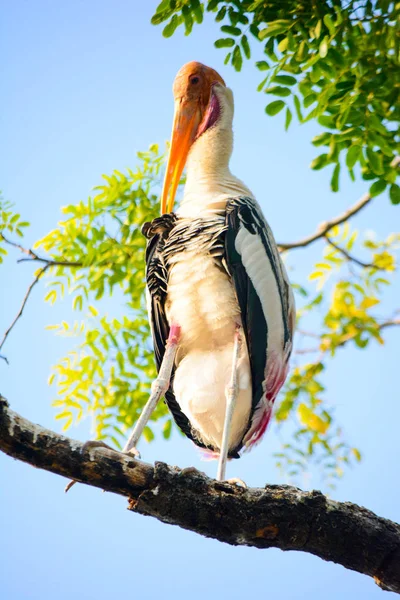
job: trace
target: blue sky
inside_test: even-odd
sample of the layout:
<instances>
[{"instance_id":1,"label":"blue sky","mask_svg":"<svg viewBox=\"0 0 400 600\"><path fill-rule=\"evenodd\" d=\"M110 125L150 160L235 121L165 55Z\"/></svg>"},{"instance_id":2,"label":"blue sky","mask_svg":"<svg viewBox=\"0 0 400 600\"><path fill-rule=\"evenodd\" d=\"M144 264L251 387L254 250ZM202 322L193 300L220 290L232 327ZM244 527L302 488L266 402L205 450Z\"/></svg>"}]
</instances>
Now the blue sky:
<instances>
[{"instance_id":1,"label":"blue sky","mask_svg":"<svg viewBox=\"0 0 400 600\"><path fill-rule=\"evenodd\" d=\"M17 0L2 2L1 50L2 68L0 186L6 199L14 202L23 216L33 224L26 237L29 245L55 226L60 217L60 206L86 198L105 172L135 166L135 152L169 138L173 107L171 88L175 72L188 60L199 60L217 69L234 91L236 101L234 171L255 192L279 241L293 240L313 231L318 223L342 211L366 190L365 183L344 181L339 194L329 193L329 172L312 172L308 167L316 152L309 139L319 130L315 124L283 130L283 117L268 118L262 113L267 100L255 91L261 75L247 63L241 75L223 65L224 54L212 47L218 31L209 19L187 39L181 32L167 41L149 21L156 2L73 0L67 2ZM304 554L230 547L126 511L126 500L81 485L66 495L62 492L66 481L0 455L0 522L2 554L0 578L5 600L62 600L73 597L86 600L129 596L179 598L278 596L283 599L380 598L382 593L370 579ZM346 474L332 497L356 502L399 522L399 438L400 406L397 380L399 331L386 331L384 348L373 345L365 352L344 349L331 364L325 379L331 401L349 439L363 451L364 462ZM4 349L11 366L0 363L0 390L15 410L47 427L59 430L51 404L55 391L46 385L50 368L75 342L58 338L44 329L47 324L74 318L69 299L53 307L43 303L44 287L39 287ZM258 449L228 467L228 476L239 475L251 486L283 481L271 457L281 441L273 427ZM0 333L9 325L32 277L32 265L15 265L16 253L0 270ZM162 460L182 467L193 465L214 476L216 463L203 463L190 443L175 434L168 443L160 439L140 447L145 461ZM359 228L373 228L383 237L399 222L398 210L382 195L356 219ZM298 282L307 276L319 247L292 255ZM87 421L69 434L84 441L90 433ZM389 308L400 296L399 278L385 300ZM109 312L120 309L108 303Z\"/></svg>"}]
</instances>

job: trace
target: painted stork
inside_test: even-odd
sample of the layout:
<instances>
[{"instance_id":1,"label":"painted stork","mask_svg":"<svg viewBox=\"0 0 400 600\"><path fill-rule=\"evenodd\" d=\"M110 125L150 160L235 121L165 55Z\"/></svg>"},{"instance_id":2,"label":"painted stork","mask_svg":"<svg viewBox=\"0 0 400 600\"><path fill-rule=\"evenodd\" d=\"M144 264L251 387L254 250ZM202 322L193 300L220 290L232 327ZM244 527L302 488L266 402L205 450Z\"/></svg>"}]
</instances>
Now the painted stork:
<instances>
[{"instance_id":1,"label":"painted stork","mask_svg":"<svg viewBox=\"0 0 400 600\"><path fill-rule=\"evenodd\" d=\"M275 398L287 375L295 321L294 299L285 269L272 233L251 191L229 171L229 162L233 146L232 122L234 109L233 94L216 71L198 62L191 62L180 68L173 85L175 108L171 145L161 201L161 216L143 226L143 233L148 239L146 258L147 300L158 373L151 395L125 447L124 452L133 452L143 430L158 401L163 396L178 426L195 444L219 457L217 479L224 480L227 458L238 458L240 450L248 448L260 440L269 423ZM174 198L185 164L187 168L186 184L179 209L173 214Z\"/></svg>"}]
</instances>

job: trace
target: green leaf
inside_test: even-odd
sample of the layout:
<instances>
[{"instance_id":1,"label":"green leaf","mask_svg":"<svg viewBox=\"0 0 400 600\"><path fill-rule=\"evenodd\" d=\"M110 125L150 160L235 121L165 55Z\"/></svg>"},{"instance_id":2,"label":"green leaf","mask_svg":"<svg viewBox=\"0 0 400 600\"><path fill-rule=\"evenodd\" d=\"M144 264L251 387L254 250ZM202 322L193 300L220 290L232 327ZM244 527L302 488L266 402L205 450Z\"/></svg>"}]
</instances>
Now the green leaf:
<instances>
[{"instance_id":1,"label":"green leaf","mask_svg":"<svg viewBox=\"0 0 400 600\"><path fill-rule=\"evenodd\" d=\"M240 28L228 25L225 25L221 27L221 31L230 35L237 36L241 35L242 32L241 32Z\"/></svg>"},{"instance_id":2,"label":"green leaf","mask_svg":"<svg viewBox=\"0 0 400 600\"><path fill-rule=\"evenodd\" d=\"M312 139L312 143L315 147L316 146L328 145L332 136L331 137L331 133L325 132L316 136Z\"/></svg>"},{"instance_id":3,"label":"green leaf","mask_svg":"<svg viewBox=\"0 0 400 600\"><path fill-rule=\"evenodd\" d=\"M243 61L240 49L241 48L237 45L236 45L233 52L232 57L232 65L234 66L235 70L239 72L241 70Z\"/></svg>"},{"instance_id":4,"label":"green leaf","mask_svg":"<svg viewBox=\"0 0 400 600\"><path fill-rule=\"evenodd\" d=\"M277 21L270 22L267 27L259 32L259 38L261 41L268 37L275 36L281 33L286 32L292 23L290 20L275 20Z\"/></svg>"},{"instance_id":5,"label":"green leaf","mask_svg":"<svg viewBox=\"0 0 400 600\"><path fill-rule=\"evenodd\" d=\"M162 35L167 38L171 37L180 23L180 20L177 15L173 15L173 16L170 22L165 26L163 30Z\"/></svg>"},{"instance_id":6,"label":"green leaf","mask_svg":"<svg viewBox=\"0 0 400 600\"><path fill-rule=\"evenodd\" d=\"M269 69L269 65L266 61L262 60L264 61L260 61L256 62L256 66L259 70L264 71Z\"/></svg>"},{"instance_id":7,"label":"green leaf","mask_svg":"<svg viewBox=\"0 0 400 600\"><path fill-rule=\"evenodd\" d=\"M192 31L193 27L193 19L192 14L188 7L184 6L182 9L182 14L184 19L185 29L185 36L189 35Z\"/></svg>"},{"instance_id":8,"label":"green leaf","mask_svg":"<svg viewBox=\"0 0 400 600\"><path fill-rule=\"evenodd\" d=\"M310 165L310 168L314 170L319 170L324 167L327 163L327 156L329 156L325 153L320 155L313 160Z\"/></svg>"},{"instance_id":9,"label":"green leaf","mask_svg":"<svg viewBox=\"0 0 400 600\"><path fill-rule=\"evenodd\" d=\"M222 7L218 12L215 18L216 22L218 22L222 21L225 17L227 11L227 7L226 6L222 6Z\"/></svg>"},{"instance_id":10,"label":"green leaf","mask_svg":"<svg viewBox=\"0 0 400 600\"><path fill-rule=\"evenodd\" d=\"M290 95L291 94L291 90L289 88L281 86L271 86L265 90L265 93L272 94L281 97L286 97Z\"/></svg>"},{"instance_id":11,"label":"green leaf","mask_svg":"<svg viewBox=\"0 0 400 600\"><path fill-rule=\"evenodd\" d=\"M322 20L319 20L314 30L314 34L316 39L317 39L320 37L322 28Z\"/></svg>"},{"instance_id":12,"label":"green leaf","mask_svg":"<svg viewBox=\"0 0 400 600\"><path fill-rule=\"evenodd\" d=\"M229 63L229 62L231 58L232 53L230 51L226 56L224 60L224 65L230 64Z\"/></svg>"},{"instance_id":13,"label":"green leaf","mask_svg":"<svg viewBox=\"0 0 400 600\"><path fill-rule=\"evenodd\" d=\"M214 46L217 48L226 48L233 47L235 44L235 40L231 38L223 38L219 39L214 42Z\"/></svg>"},{"instance_id":14,"label":"green leaf","mask_svg":"<svg viewBox=\"0 0 400 600\"><path fill-rule=\"evenodd\" d=\"M285 130L287 131L289 127L292 120L292 114L291 110L287 107L286 111L285 124Z\"/></svg>"},{"instance_id":15,"label":"green leaf","mask_svg":"<svg viewBox=\"0 0 400 600\"><path fill-rule=\"evenodd\" d=\"M154 434L152 430L151 430L149 426L146 426L143 431L143 435L144 437L147 442L150 442L154 440Z\"/></svg>"},{"instance_id":16,"label":"green leaf","mask_svg":"<svg viewBox=\"0 0 400 600\"><path fill-rule=\"evenodd\" d=\"M296 84L298 80L294 77L289 75L284 75L278 74L280 75L275 75L272 79L273 82L276 83L290 86Z\"/></svg>"},{"instance_id":17,"label":"green leaf","mask_svg":"<svg viewBox=\"0 0 400 600\"><path fill-rule=\"evenodd\" d=\"M251 56L251 52L248 40L246 35L243 35L241 39L241 43L243 50L244 54L248 60Z\"/></svg>"},{"instance_id":18,"label":"green leaf","mask_svg":"<svg viewBox=\"0 0 400 600\"><path fill-rule=\"evenodd\" d=\"M279 52L284 52L287 50L289 43L289 39L290 38L286 37L279 42L278 47Z\"/></svg>"},{"instance_id":19,"label":"green leaf","mask_svg":"<svg viewBox=\"0 0 400 600\"><path fill-rule=\"evenodd\" d=\"M339 183L340 167L341 169L340 163L337 163L334 169L330 184L331 186L331 190L334 192L338 192L339 188Z\"/></svg>"},{"instance_id":20,"label":"green leaf","mask_svg":"<svg viewBox=\"0 0 400 600\"><path fill-rule=\"evenodd\" d=\"M269 78L268 76L264 78L257 87L257 91L260 92L264 87Z\"/></svg>"},{"instance_id":21,"label":"green leaf","mask_svg":"<svg viewBox=\"0 0 400 600\"><path fill-rule=\"evenodd\" d=\"M391 203L394 205L396 205L400 204L400 187L396 184L392 184L390 188L390 193L389 191Z\"/></svg>"},{"instance_id":22,"label":"green leaf","mask_svg":"<svg viewBox=\"0 0 400 600\"><path fill-rule=\"evenodd\" d=\"M325 58L327 56L328 50L328 41L329 41L327 37L325 37L322 41L319 47L319 54L321 58Z\"/></svg>"},{"instance_id":23,"label":"green leaf","mask_svg":"<svg viewBox=\"0 0 400 600\"><path fill-rule=\"evenodd\" d=\"M303 121L303 118L301 110L301 106L300 101L297 95L294 95L293 98L297 116L300 123L301 122Z\"/></svg>"},{"instance_id":24,"label":"green leaf","mask_svg":"<svg viewBox=\"0 0 400 600\"><path fill-rule=\"evenodd\" d=\"M346 164L349 169L353 169L353 168L361 155L361 151L362 149L360 145L352 145L349 149L347 153L346 160Z\"/></svg>"},{"instance_id":25,"label":"green leaf","mask_svg":"<svg viewBox=\"0 0 400 600\"><path fill-rule=\"evenodd\" d=\"M220 0L209 0L207 7L207 11L214 11L217 7Z\"/></svg>"},{"instance_id":26,"label":"green leaf","mask_svg":"<svg viewBox=\"0 0 400 600\"><path fill-rule=\"evenodd\" d=\"M317 100L317 94L313 93L311 93L304 98L303 103L305 108L307 108Z\"/></svg>"},{"instance_id":27,"label":"green leaf","mask_svg":"<svg viewBox=\"0 0 400 600\"><path fill-rule=\"evenodd\" d=\"M277 114L284 108L285 104L285 102L281 100L277 100L272 102L266 106L265 110L266 112L269 116L273 116Z\"/></svg>"},{"instance_id":28,"label":"green leaf","mask_svg":"<svg viewBox=\"0 0 400 600\"><path fill-rule=\"evenodd\" d=\"M376 181L371 185L369 192L372 198L373 197L377 196L380 194L386 189L387 185L386 181L385 181L381 179Z\"/></svg>"},{"instance_id":29,"label":"green leaf","mask_svg":"<svg viewBox=\"0 0 400 600\"><path fill-rule=\"evenodd\" d=\"M378 175L382 174L383 172L382 156L372 150L372 148L368 147L367 146L366 153L367 157L371 168L374 173Z\"/></svg>"},{"instance_id":30,"label":"green leaf","mask_svg":"<svg viewBox=\"0 0 400 600\"><path fill-rule=\"evenodd\" d=\"M172 427L172 422L170 418L164 425L163 428L163 435L164 439L169 439L171 435Z\"/></svg>"},{"instance_id":31,"label":"green leaf","mask_svg":"<svg viewBox=\"0 0 400 600\"><path fill-rule=\"evenodd\" d=\"M331 35L334 35L335 33L335 25L330 14L325 14L323 19L324 23L328 29Z\"/></svg>"},{"instance_id":32,"label":"green leaf","mask_svg":"<svg viewBox=\"0 0 400 600\"><path fill-rule=\"evenodd\" d=\"M307 44L305 40L303 40L300 44L296 54L296 60L301 63L302 62L307 59L308 53L308 48Z\"/></svg>"}]
</instances>

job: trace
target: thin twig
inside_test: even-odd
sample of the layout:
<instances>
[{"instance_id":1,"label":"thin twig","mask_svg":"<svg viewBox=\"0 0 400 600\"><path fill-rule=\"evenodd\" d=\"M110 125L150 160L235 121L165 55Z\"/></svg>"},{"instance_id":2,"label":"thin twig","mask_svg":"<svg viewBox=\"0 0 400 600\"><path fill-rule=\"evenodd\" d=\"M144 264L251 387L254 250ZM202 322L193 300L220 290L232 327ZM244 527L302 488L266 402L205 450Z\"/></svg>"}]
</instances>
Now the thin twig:
<instances>
[{"instance_id":1,"label":"thin twig","mask_svg":"<svg viewBox=\"0 0 400 600\"><path fill-rule=\"evenodd\" d=\"M4 236L4 235L1 231L0 234L0 238L6 243L18 249L22 252L29 255L31 259L38 259L38 256L30 249L25 248L19 244L10 240Z\"/></svg>"},{"instance_id":2,"label":"thin twig","mask_svg":"<svg viewBox=\"0 0 400 600\"><path fill-rule=\"evenodd\" d=\"M300 355L312 353L316 353L316 352L320 351L320 348L316 347L312 348L308 348L295 350L295 354Z\"/></svg>"},{"instance_id":3,"label":"thin twig","mask_svg":"<svg viewBox=\"0 0 400 600\"><path fill-rule=\"evenodd\" d=\"M366 206L372 199L370 194L366 192L359 201L340 215L332 219L321 224L316 232L296 242L290 243L278 243L278 246L281 251L303 247L305 247L317 240L325 237L327 233L337 225L340 225L356 214Z\"/></svg>"},{"instance_id":4,"label":"thin twig","mask_svg":"<svg viewBox=\"0 0 400 600\"><path fill-rule=\"evenodd\" d=\"M0 238L7 244L13 247L18 249L25 254L29 255L29 258L22 258L17 260L17 263L26 262L38 262L43 263L47 266L81 267L84 266L82 262L57 260L48 259L40 256L31 249L30 248L26 248L19 244L9 239L0 231Z\"/></svg>"},{"instance_id":5,"label":"thin twig","mask_svg":"<svg viewBox=\"0 0 400 600\"><path fill-rule=\"evenodd\" d=\"M328 232L337 225L340 225L356 214L366 206L373 199L368 191L367 193L360 198L361 199L343 213L335 218L320 224L316 232L296 242L290 243L278 243L278 246L281 251L303 247L305 247L317 240L325 237ZM400 156L396 156L392 161L390 166L395 168L400 166Z\"/></svg>"},{"instance_id":6,"label":"thin twig","mask_svg":"<svg viewBox=\"0 0 400 600\"><path fill-rule=\"evenodd\" d=\"M378 325L378 332L389 327L400 326L400 319L391 318ZM301 330L297 330L297 333L304 336L309 337L323 341L325 338L324 334L318 335L317 333ZM352 340L360 333L364 330L360 329L356 334L352 333L347 336L339 343L335 347L335 349L342 347ZM311 348L299 349L295 350L295 355L302 355L304 354L315 353L322 350L318 347L309 347ZM322 354L332 349L328 347L322 351Z\"/></svg>"},{"instance_id":7,"label":"thin twig","mask_svg":"<svg viewBox=\"0 0 400 600\"><path fill-rule=\"evenodd\" d=\"M300 329L296 329L296 333L307 337L310 337L319 339L321 337L316 333L307 331Z\"/></svg>"},{"instance_id":8,"label":"thin twig","mask_svg":"<svg viewBox=\"0 0 400 600\"><path fill-rule=\"evenodd\" d=\"M30 285L27 291L23 300L20 308L16 316L6 331L0 344L0 351L3 346L8 336L22 315L27 302L32 290L46 270L52 265L48 264L43 267L40 270ZM8 365L8 360L4 357L0 355L0 358L4 359Z\"/></svg>"},{"instance_id":9,"label":"thin twig","mask_svg":"<svg viewBox=\"0 0 400 600\"><path fill-rule=\"evenodd\" d=\"M23 247L23 246L9 239L0 231L0 238L7 244L18 249L29 257L20 259L16 262L36 262L43 263L45 267L42 267L28 288L20 308L16 316L6 331L0 344L0 351L3 346L8 336L22 315L24 309L32 290L47 269L57 266L70 267L81 267L84 265L80 262L61 261L49 259L40 256L31 249ZM4 360L8 365L9 363L8 359L0 354L0 359Z\"/></svg>"},{"instance_id":10,"label":"thin twig","mask_svg":"<svg viewBox=\"0 0 400 600\"><path fill-rule=\"evenodd\" d=\"M22 258L17 260L17 263L28 262L38 262L43 263L50 267L53 266L76 267L82 267L84 266L82 262L61 261L48 259L37 256L33 258Z\"/></svg>"},{"instance_id":11,"label":"thin twig","mask_svg":"<svg viewBox=\"0 0 400 600\"><path fill-rule=\"evenodd\" d=\"M368 263L364 262L349 254L346 250L339 246L328 237L328 235L323 236L329 244L344 256L350 261L364 268L372 268L376 270L386 270L372 263Z\"/></svg>"}]
</instances>

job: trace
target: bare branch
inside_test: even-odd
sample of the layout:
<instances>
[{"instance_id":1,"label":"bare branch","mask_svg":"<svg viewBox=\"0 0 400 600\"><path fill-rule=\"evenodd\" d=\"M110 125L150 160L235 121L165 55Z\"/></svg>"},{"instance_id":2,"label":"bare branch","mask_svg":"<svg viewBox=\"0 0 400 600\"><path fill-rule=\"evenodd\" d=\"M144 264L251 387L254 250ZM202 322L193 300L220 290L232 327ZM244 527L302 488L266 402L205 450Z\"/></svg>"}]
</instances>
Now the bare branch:
<instances>
[{"instance_id":1,"label":"bare branch","mask_svg":"<svg viewBox=\"0 0 400 600\"><path fill-rule=\"evenodd\" d=\"M30 249L25 248L21 245L6 238L2 232L0 232L0 237L5 243L14 247L18 249L22 252L29 255L31 259L38 259L38 256Z\"/></svg>"},{"instance_id":2,"label":"bare branch","mask_svg":"<svg viewBox=\"0 0 400 600\"><path fill-rule=\"evenodd\" d=\"M37 256L34 258L22 258L17 260L18 263L25 262L38 262L43 263L50 267L55 266L69 267L70 268L84 267L83 262L77 262L57 260L48 259Z\"/></svg>"},{"instance_id":3,"label":"bare branch","mask_svg":"<svg viewBox=\"0 0 400 600\"><path fill-rule=\"evenodd\" d=\"M340 215L330 220L320 224L320 225L315 233L296 242L290 243L278 243L278 248L282 251L296 248L305 247L317 240L325 237L327 233L337 225L340 225L356 214L366 206L372 199L370 194L366 192L359 201Z\"/></svg>"},{"instance_id":4,"label":"bare branch","mask_svg":"<svg viewBox=\"0 0 400 600\"><path fill-rule=\"evenodd\" d=\"M302 355L320 352L322 350L318 347L311 347L313 348L309 348L299 349L295 350L295 354L298 355Z\"/></svg>"},{"instance_id":5,"label":"bare branch","mask_svg":"<svg viewBox=\"0 0 400 600\"><path fill-rule=\"evenodd\" d=\"M25 254L27 254L29 258L23 258L18 260L17 263L24 262L39 262L49 266L80 267L84 266L82 262L75 262L59 260L54 260L46 258L40 256L31 249L30 248L26 248L19 244L13 241L6 238L2 232L0 232L0 237L3 241L9 245L18 249Z\"/></svg>"},{"instance_id":6,"label":"bare branch","mask_svg":"<svg viewBox=\"0 0 400 600\"><path fill-rule=\"evenodd\" d=\"M278 243L278 248L282 251L308 246L315 241L324 237L334 227L343 223L362 210L372 199L371 195L368 192L360 198L361 199L343 213L335 218L320 224L320 225L315 233L296 242L290 243ZM400 156L396 156L391 162L391 166L395 168L400 166Z\"/></svg>"},{"instance_id":7,"label":"bare branch","mask_svg":"<svg viewBox=\"0 0 400 600\"><path fill-rule=\"evenodd\" d=\"M0 231L0 238L7 244L18 249L29 257L20 259L16 262L38 262L44 264L44 267L40 269L40 270L28 288L20 308L16 316L9 327L6 331L0 344L0 351L3 346L8 336L22 315L24 309L32 290L47 269L57 266L70 267L83 267L83 263L79 262L59 261L41 257L31 249L23 247L22 245L10 240ZM8 359L4 356L0 354L0 359L4 360L9 365Z\"/></svg>"},{"instance_id":8,"label":"bare branch","mask_svg":"<svg viewBox=\"0 0 400 600\"><path fill-rule=\"evenodd\" d=\"M319 352L323 354L331 350L331 348L329 347L322 349L319 347L311 347L307 348L294 350L296 355L301 355L314 353ZM386 328L396 326L400 326L400 319L391 318L385 321L378 325L378 331L381 331ZM335 347L335 349L342 347L355 338L358 334L363 332L365 330L360 329L356 334L352 333L347 336L339 343ZM326 339L323 333L319 335L315 333L302 330L297 330L297 333L304 336L309 337L320 340Z\"/></svg>"},{"instance_id":9,"label":"bare branch","mask_svg":"<svg viewBox=\"0 0 400 600\"><path fill-rule=\"evenodd\" d=\"M38 282L47 269L52 265L47 264L42 268L41 268L36 276L28 288L18 312L11 324L6 331L0 344L0 350L1 350L8 336L22 315L27 302L30 295L34 287ZM8 359L0 354L0 358L4 359L8 363Z\"/></svg>"},{"instance_id":10,"label":"bare branch","mask_svg":"<svg viewBox=\"0 0 400 600\"><path fill-rule=\"evenodd\" d=\"M378 516L366 509L350 503L332 501L317 491L305 492L290 486L268 485L264 488L244 489L226 482L218 482L191 468L182 470L157 462L154 467L121 453L104 448L97 448L82 452L82 444L34 424L12 411L5 399L0 397L0 449L10 456L65 477L129 498L129 509L133 511L232 545L252 546L261 549L275 547L285 550L296 550L310 553L372 577L382 589L400 593L400 525Z\"/></svg>"},{"instance_id":11,"label":"bare branch","mask_svg":"<svg viewBox=\"0 0 400 600\"><path fill-rule=\"evenodd\" d=\"M377 270L386 270L372 263L367 263L362 261L351 255L344 249L331 240L328 235L323 236L329 244L344 256L350 261L364 268L371 268Z\"/></svg>"}]
</instances>

